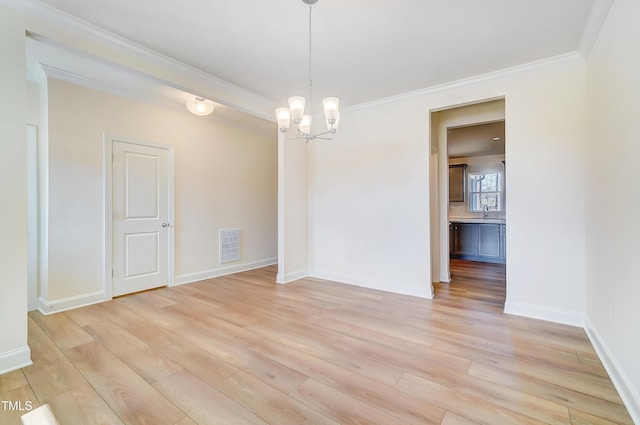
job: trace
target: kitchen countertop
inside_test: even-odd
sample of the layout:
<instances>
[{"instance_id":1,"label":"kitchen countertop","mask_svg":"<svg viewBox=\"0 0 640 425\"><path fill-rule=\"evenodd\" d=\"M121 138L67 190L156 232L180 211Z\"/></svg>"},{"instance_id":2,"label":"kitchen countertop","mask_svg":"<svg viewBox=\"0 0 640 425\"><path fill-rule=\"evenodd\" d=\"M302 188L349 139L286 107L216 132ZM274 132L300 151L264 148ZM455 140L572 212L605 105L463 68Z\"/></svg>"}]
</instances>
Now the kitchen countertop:
<instances>
[{"instance_id":1,"label":"kitchen countertop","mask_svg":"<svg viewBox=\"0 0 640 425\"><path fill-rule=\"evenodd\" d=\"M457 218L449 217L449 223L478 223L483 224L481 223L492 224L505 224L505 219L489 218L483 219L485 218Z\"/></svg>"}]
</instances>

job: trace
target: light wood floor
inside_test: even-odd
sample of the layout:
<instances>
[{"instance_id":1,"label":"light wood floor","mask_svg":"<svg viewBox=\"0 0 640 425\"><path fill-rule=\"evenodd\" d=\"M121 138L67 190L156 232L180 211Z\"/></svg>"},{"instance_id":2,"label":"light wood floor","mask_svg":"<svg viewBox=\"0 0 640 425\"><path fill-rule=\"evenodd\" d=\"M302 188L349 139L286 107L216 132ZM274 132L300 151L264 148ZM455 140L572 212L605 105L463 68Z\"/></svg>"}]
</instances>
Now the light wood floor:
<instances>
[{"instance_id":1,"label":"light wood floor","mask_svg":"<svg viewBox=\"0 0 640 425\"><path fill-rule=\"evenodd\" d=\"M270 267L192 284L135 294L104 303L54 315L29 314L29 341L35 365L0 376L0 399L40 404L49 403L62 425L125 424L171 425L206 424L421 424L465 425L480 424L632 424L630 417L582 329L501 314L504 297L504 268L480 267L462 262L453 266L454 282L436 285L436 299L427 300L306 278L284 286L274 284L276 268ZM19 424L19 413L0 410L0 424Z\"/></svg>"}]
</instances>

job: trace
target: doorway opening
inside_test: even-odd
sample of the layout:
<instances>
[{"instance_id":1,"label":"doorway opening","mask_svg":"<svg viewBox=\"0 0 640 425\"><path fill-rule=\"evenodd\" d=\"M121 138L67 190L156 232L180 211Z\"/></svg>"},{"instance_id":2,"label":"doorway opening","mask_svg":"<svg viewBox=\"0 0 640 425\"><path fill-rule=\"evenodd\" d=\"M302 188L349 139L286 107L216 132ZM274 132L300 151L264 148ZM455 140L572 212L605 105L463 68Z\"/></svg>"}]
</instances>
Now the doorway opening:
<instances>
[{"instance_id":1,"label":"doorway opening","mask_svg":"<svg viewBox=\"0 0 640 425\"><path fill-rule=\"evenodd\" d=\"M499 298L503 308L506 289L506 211L507 207L506 180L506 139L504 98L474 104L449 108L431 113L432 166L435 170L431 175L432 204L431 209L432 245L432 281L450 285L449 294L456 294L454 286L469 284L471 278L475 287L484 281L488 290L498 289L498 293L490 296ZM445 287L437 283L434 287L436 297Z\"/></svg>"}]
</instances>

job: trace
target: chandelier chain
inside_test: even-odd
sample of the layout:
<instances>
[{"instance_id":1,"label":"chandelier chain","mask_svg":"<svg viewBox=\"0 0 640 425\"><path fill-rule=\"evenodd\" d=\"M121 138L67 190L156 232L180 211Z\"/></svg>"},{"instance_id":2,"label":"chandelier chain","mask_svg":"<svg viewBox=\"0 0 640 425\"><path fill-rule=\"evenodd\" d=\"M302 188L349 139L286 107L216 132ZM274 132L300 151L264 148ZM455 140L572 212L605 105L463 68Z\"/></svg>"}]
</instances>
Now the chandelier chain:
<instances>
[{"instance_id":1,"label":"chandelier chain","mask_svg":"<svg viewBox=\"0 0 640 425\"><path fill-rule=\"evenodd\" d=\"M308 77L309 83L308 81L309 87L309 116L312 117L312 107L313 103L312 94L312 5L313 4L309 3L309 37L308 60Z\"/></svg>"}]
</instances>

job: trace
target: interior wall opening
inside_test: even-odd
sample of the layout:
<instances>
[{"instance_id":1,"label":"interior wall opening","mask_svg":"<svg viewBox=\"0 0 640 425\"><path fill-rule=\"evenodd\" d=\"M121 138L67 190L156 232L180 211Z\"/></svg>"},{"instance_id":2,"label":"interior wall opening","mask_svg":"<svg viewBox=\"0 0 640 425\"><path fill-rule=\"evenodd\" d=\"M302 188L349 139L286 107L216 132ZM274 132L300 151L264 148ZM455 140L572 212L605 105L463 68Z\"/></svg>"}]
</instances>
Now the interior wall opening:
<instances>
[{"instance_id":1,"label":"interior wall opening","mask_svg":"<svg viewBox=\"0 0 640 425\"><path fill-rule=\"evenodd\" d=\"M457 290L463 285L485 285L483 289L500 289L492 296L503 309L506 290L506 233L507 229L506 158L506 139L504 99L498 99L431 112L431 180L431 200L432 258L433 281L447 284Z\"/></svg>"}]
</instances>

